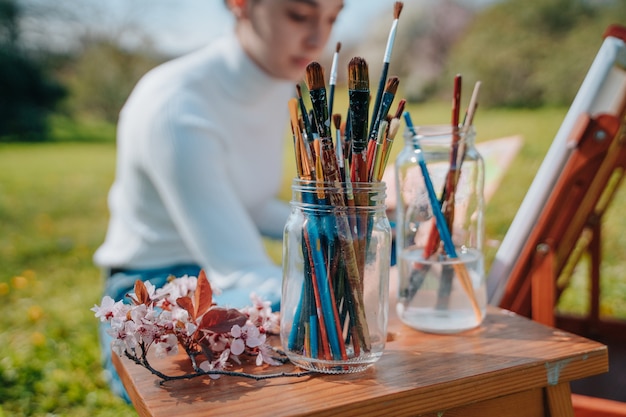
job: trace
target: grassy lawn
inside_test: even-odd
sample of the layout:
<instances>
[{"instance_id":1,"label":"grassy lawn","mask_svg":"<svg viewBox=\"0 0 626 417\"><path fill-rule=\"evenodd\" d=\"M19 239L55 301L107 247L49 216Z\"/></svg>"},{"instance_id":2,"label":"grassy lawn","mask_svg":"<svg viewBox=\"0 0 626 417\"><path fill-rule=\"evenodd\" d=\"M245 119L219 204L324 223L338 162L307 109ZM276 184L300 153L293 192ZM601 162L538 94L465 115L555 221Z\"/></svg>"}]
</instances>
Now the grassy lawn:
<instances>
[{"instance_id":1,"label":"grassy lawn","mask_svg":"<svg viewBox=\"0 0 626 417\"><path fill-rule=\"evenodd\" d=\"M102 240L106 222L106 192L112 180L115 149L113 144L87 144L61 143L40 145L4 145L0 147L0 306L0 404L0 415L61 415L83 416L106 415L114 416L135 415L134 410L110 394L101 378L95 319L89 310L100 299L101 277L91 260L92 253Z\"/></svg>"},{"instance_id":2,"label":"grassy lawn","mask_svg":"<svg viewBox=\"0 0 626 417\"><path fill-rule=\"evenodd\" d=\"M63 142L33 145L0 145L0 416L53 415L76 416L114 416L135 415L134 410L112 396L100 377L99 351L96 333L97 322L89 308L100 301L101 278L90 257L104 238L107 216L106 195L114 174L115 145L111 141L84 143ZM480 110L475 118L479 141L519 134L524 136L524 145L487 208L487 239L497 242L501 241L567 110L559 108L530 111ZM626 319L626 290L625 265L621 252L626 245L626 222L616 209L624 204L626 195L621 190L608 213L606 232L602 312ZM587 306L584 296L586 287L584 274L577 273L561 300L560 308L572 312L584 312ZM414 123L448 123L448 103L410 108ZM289 183L294 174L291 140L286 139L285 169L287 173L282 195L287 200L290 196ZM280 243L267 244L278 261L281 253ZM488 264L495 253L496 246L487 249ZM73 130L64 125L65 140ZM402 147L394 144L392 159ZM114 131L107 126L104 136L111 136Z\"/></svg>"}]
</instances>

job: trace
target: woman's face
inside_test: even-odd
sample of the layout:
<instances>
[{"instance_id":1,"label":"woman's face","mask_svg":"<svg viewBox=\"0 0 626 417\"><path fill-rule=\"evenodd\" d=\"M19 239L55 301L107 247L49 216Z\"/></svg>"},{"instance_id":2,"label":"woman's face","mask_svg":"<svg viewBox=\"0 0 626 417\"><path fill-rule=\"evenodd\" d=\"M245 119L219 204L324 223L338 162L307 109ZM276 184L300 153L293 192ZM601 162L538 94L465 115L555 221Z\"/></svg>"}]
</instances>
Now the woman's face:
<instances>
[{"instance_id":1,"label":"woman's face","mask_svg":"<svg viewBox=\"0 0 626 417\"><path fill-rule=\"evenodd\" d=\"M312 61L318 60L328 40L334 23L343 6L343 0L239 0L240 10L234 10L237 20L237 32L245 50L256 63L270 75L277 78L299 81L303 76L307 65Z\"/></svg>"}]
</instances>

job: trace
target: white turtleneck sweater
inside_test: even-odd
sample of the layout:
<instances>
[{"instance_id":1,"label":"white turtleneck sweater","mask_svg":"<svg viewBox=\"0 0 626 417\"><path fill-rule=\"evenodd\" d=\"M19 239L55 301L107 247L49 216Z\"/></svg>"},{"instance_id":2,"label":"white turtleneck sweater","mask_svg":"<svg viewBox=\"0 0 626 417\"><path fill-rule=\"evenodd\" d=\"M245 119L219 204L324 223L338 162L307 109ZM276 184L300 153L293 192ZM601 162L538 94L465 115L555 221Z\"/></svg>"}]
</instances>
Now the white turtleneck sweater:
<instances>
[{"instance_id":1,"label":"white turtleneck sweater","mask_svg":"<svg viewBox=\"0 0 626 417\"><path fill-rule=\"evenodd\" d=\"M195 263L204 268L210 280L222 289L243 288L262 294L280 294L282 270L267 256L261 235L280 237L290 209L286 203L278 201L275 196L281 184L284 139L288 120L288 99L293 96L294 82L272 79L247 56L234 35L221 39L194 53L168 62L151 71L139 82L121 111L118 125L116 177L109 194L110 221L105 241L93 258L99 266L134 269L155 268L184 263Z\"/></svg>"}]
</instances>

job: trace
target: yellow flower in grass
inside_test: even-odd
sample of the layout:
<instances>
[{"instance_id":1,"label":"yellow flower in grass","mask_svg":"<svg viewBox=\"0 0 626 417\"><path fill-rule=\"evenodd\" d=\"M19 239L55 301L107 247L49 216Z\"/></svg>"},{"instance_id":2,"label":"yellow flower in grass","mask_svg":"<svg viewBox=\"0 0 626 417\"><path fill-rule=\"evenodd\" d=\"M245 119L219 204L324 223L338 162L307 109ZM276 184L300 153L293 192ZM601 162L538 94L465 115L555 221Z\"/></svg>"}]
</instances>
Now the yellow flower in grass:
<instances>
[{"instance_id":1,"label":"yellow flower in grass","mask_svg":"<svg viewBox=\"0 0 626 417\"><path fill-rule=\"evenodd\" d=\"M19 275L21 276L14 276L12 279L12 284L15 289L23 289L28 285L28 281L26 277Z\"/></svg>"},{"instance_id":2,"label":"yellow flower in grass","mask_svg":"<svg viewBox=\"0 0 626 417\"><path fill-rule=\"evenodd\" d=\"M30 321L35 322L39 321L43 316L43 310L39 305L35 305L28 308L27 314Z\"/></svg>"},{"instance_id":3,"label":"yellow flower in grass","mask_svg":"<svg viewBox=\"0 0 626 417\"><path fill-rule=\"evenodd\" d=\"M31 269L27 269L22 272L22 275L28 279L31 280L35 279L36 275L36 273L35 271Z\"/></svg>"},{"instance_id":4,"label":"yellow flower in grass","mask_svg":"<svg viewBox=\"0 0 626 417\"><path fill-rule=\"evenodd\" d=\"M1 283L0 284L0 296L3 296L8 294L10 289L8 284L3 282ZM1 414L0 416L1 417Z\"/></svg>"},{"instance_id":5,"label":"yellow flower in grass","mask_svg":"<svg viewBox=\"0 0 626 417\"><path fill-rule=\"evenodd\" d=\"M38 347L44 346L46 342L46 338L45 335L40 332L33 332L31 335L31 342L33 346Z\"/></svg>"}]
</instances>

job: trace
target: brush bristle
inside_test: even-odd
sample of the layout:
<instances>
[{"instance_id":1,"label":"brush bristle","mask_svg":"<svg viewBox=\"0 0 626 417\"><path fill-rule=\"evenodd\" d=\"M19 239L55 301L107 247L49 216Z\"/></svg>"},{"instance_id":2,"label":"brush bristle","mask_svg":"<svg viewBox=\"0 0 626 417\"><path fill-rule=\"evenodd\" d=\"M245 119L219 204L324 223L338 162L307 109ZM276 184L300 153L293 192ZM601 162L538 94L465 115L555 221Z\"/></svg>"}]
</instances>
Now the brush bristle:
<instances>
[{"instance_id":1,"label":"brush bristle","mask_svg":"<svg viewBox=\"0 0 626 417\"><path fill-rule=\"evenodd\" d=\"M364 90L369 89L369 78L368 67L367 63L364 58L360 57L355 57L350 60L348 68L348 85L349 89L354 90Z\"/></svg>"},{"instance_id":2,"label":"brush bristle","mask_svg":"<svg viewBox=\"0 0 626 417\"><path fill-rule=\"evenodd\" d=\"M342 44L340 43L342 42L337 42L336 47L336 51L334 52L338 53L340 52Z\"/></svg>"},{"instance_id":3,"label":"brush bristle","mask_svg":"<svg viewBox=\"0 0 626 417\"><path fill-rule=\"evenodd\" d=\"M390 139L394 139L399 129L400 125L400 119L396 118L393 118L390 123L389 125L389 129L388 138Z\"/></svg>"},{"instance_id":4,"label":"brush bristle","mask_svg":"<svg viewBox=\"0 0 626 417\"><path fill-rule=\"evenodd\" d=\"M333 115L333 123L336 130L340 129L341 123L341 114L337 114L339 113Z\"/></svg>"},{"instance_id":5,"label":"brush bristle","mask_svg":"<svg viewBox=\"0 0 626 417\"><path fill-rule=\"evenodd\" d=\"M385 88L385 92L395 95L397 91L399 84L399 77L395 76L391 76L387 81Z\"/></svg>"},{"instance_id":6,"label":"brush bristle","mask_svg":"<svg viewBox=\"0 0 626 417\"><path fill-rule=\"evenodd\" d=\"M401 12L403 8L403 2L397 1L396 1L394 5L394 19L399 19Z\"/></svg>"},{"instance_id":7,"label":"brush bristle","mask_svg":"<svg viewBox=\"0 0 626 417\"><path fill-rule=\"evenodd\" d=\"M322 66L317 62L312 62L307 65L306 72L306 82L309 90L315 90L325 88L324 73Z\"/></svg>"},{"instance_id":8,"label":"brush bristle","mask_svg":"<svg viewBox=\"0 0 626 417\"><path fill-rule=\"evenodd\" d=\"M302 97L301 85L300 84L296 84L296 85L297 96L300 100Z\"/></svg>"},{"instance_id":9,"label":"brush bristle","mask_svg":"<svg viewBox=\"0 0 626 417\"><path fill-rule=\"evenodd\" d=\"M398 104L398 105L395 115L394 113L394 118L398 118L399 119L401 117L405 107L406 103L406 99L401 99Z\"/></svg>"}]
</instances>

